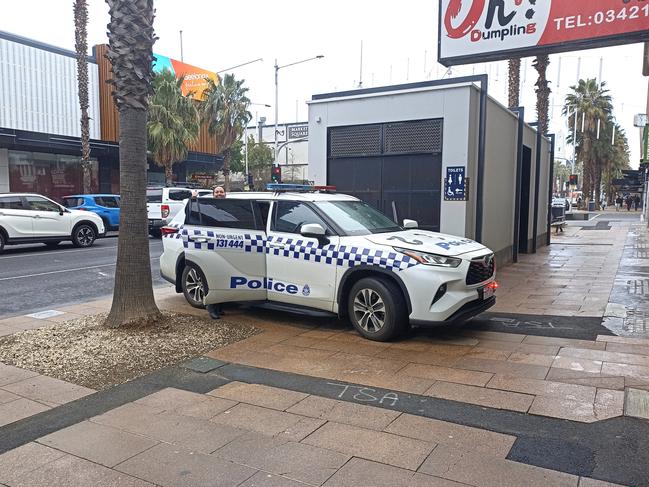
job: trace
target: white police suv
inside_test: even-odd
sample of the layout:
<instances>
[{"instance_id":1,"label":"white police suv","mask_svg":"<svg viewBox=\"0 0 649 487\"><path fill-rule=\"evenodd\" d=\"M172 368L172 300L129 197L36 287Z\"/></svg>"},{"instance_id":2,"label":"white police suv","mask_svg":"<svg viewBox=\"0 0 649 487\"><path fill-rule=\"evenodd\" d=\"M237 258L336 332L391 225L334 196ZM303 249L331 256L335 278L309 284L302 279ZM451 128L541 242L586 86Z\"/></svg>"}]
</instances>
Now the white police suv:
<instances>
[{"instance_id":1,"label":"white police suv","mask_svg":"<svg viewBox=\"0 0 649 487\"><path fill-rule=\"evenodd\" d=\"M230 193L226 199L191 198L170 224L162 229L164 250L160 261L161 273L195 307L226 302L259 301L332 312L349 319L360 334L372 340L385 341L395 337L410 325L432 325L461 323L495 305L495 265L493 252L472 240L417 229L417 223L407 219L401 227L370 206L351 196L315 190L299 192L262 192Z\"/></svg>"}]
</instances>

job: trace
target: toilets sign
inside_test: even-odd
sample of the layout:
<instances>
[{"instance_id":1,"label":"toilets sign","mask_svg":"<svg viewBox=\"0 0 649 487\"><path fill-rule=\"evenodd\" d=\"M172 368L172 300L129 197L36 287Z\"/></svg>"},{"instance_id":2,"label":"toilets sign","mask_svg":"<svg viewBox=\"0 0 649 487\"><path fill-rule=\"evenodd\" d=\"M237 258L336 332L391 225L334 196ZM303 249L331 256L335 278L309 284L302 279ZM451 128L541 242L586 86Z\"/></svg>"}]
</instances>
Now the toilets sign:
<instances>
[{"instance_id":1,"label":"toilets sign","mask_svg":"<svg viewBox=\"0 0 649 487\"><path fill-rule=\"evenodd\" d=\"M649 0L439 0L439 61L447 66L499 60L641 42L649 40Z\"/></svg>"},{"instance_id":2,"label":"toilets sign","mask_svg":"<svg viewBox=\"0 0 649 487\"><path fill-rule=\"evenodd\" d=\"M467 182L465 173L466 167L447 167L444 188L444 201L468 201L468 193Z\"/></svg>"}]
</instances>

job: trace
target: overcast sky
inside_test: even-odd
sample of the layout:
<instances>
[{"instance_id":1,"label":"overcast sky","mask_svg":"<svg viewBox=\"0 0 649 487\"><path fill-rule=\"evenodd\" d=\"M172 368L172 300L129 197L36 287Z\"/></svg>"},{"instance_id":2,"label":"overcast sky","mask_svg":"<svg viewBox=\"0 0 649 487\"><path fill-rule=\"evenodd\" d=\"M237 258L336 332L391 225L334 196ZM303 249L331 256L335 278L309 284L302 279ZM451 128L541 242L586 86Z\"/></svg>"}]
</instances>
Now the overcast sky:
<instances>
[{"instance_id":1,"label":"overcast sky","mask_svg":"<svg viewBox=\"0 0 649 487\"><path fill-rule=\"evenodd\" d=\"M364 45L362 82L364 87L435 79L450 74L436 62L437 28L437 0L402 0L398 2L383 0L241 0L232 2L208 0L157 0L155 28L159 39L153 49L157 53L180 59L179 31L183 30L185 62L216 71L259 58L264 60L236 70L235 75L246 79L252 102L274 105L273 67L275 58L283 65L321 54L324 59L280 70L280 122L307 121L307 107L305 103L314 94L358 87L360 76L360 43ZM647 80L641 76L642 45L631 45L552 56L549 77L552 82L551 130L560 134L567 132L565 119L561 118L561 106L568 88L578 80L577 65L581 65L580 76L598 78L602 64L602 79L608 83L615 106L615 116L628 133L632 154L632 166L637 167L640 151L639 131L633 127L633 115L646 112ZM69 49L74 49L74 34L72 0L5 0L1 2L0 29ZM506 62L454 67L450 76L487 72L490 76L490 95L506 104ZM89 0L89 45L105 43L109 9L103 0ZM528 59L522 98L528 121L535 120L535 95L533 91L536 75ZM269 124L274 120L274 108L252 106L253 115L266 116ZM571 150L560 145L558 156L571 157Z\"/></svg>"}]
</instances>

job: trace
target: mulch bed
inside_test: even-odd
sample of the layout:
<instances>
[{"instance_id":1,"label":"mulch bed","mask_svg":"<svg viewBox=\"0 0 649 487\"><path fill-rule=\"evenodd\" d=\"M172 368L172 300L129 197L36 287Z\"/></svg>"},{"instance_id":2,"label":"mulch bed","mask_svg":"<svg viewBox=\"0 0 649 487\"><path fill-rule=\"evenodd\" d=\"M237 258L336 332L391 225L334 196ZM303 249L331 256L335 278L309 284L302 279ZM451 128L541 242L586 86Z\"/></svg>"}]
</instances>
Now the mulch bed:
<instances>
[{"instance_id":1,"label":"mulch bed","mask_svg":"<svg viewBox=\"0 0 649 487\"><path fill-rule=\"evenodd\" d=\"M50 326L18 333L0 338L0 362L31 370L76 384L99 390L116 385L214 349L219 348L257 334L260 330L248 325L230 323L226 320L208 320L185 314L164 312L157 324L113 329L103 326L104 314L86 317Z\"/></svg>"}]
</instances>

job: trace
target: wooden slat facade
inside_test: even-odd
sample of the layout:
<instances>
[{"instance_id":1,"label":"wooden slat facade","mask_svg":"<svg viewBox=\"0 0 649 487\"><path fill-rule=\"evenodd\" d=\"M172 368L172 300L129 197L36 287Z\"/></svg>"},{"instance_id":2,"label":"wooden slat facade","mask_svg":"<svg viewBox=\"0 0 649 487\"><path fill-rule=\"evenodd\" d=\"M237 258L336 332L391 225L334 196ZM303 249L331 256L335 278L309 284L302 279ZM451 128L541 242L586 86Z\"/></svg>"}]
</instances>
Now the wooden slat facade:
<instances>
[{"instance_id":1,"label":"wooden slat facade","mask_svg":"<svg viewBox=\"0 0 649 487\"><path fill-rule=\"evenodd\" d=\"M119 117L117 109L112 96L113 88L107 81L113 78L110 61L105 57L108 47L106 44L94 46L94 51L99 67L99 87L101 140L117 142L119 137ZM199 134L197 143L190 146L190 151L194 152L210 154L217 154L215 141L213 137L209 135L206 125L202 125Z\"/></svg>"}]
</instances>

